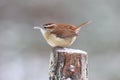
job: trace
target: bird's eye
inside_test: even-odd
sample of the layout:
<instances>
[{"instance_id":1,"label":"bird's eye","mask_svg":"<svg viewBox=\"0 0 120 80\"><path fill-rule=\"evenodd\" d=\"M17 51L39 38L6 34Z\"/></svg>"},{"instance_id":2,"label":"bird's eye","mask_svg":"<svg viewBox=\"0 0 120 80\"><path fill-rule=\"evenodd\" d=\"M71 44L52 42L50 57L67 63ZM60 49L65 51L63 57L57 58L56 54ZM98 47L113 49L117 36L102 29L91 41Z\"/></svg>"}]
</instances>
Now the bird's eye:
<instances>
[{"instance_id":1,"label":"bird's eye","mask_svg":"<svg viewBox=\"0 0 120 80\"><path fill-rule=\"evenodd\" d=\"M43 25L44 29L54 29L56 25L52 23L48 23Z\"/></svg>"},{"instance_id":2,"label":"bird's eye","mask_svg":"<svg viewBox=\"0 0 120 80\"><path fill-rule=\"evenodd\" d=\"M52 26L51 25L51 24L45 24L42 26L46 29L47 29Z\"/></svg>"},{"instance_id":3,"label":"bird's eye","mask_svg":"<svg viewBox=\"0 0 120 80\"><path fill-rule=\"evenodd\" d=\"M46 29L48 27L43 27Z\"/></svg>"}]
</instances>

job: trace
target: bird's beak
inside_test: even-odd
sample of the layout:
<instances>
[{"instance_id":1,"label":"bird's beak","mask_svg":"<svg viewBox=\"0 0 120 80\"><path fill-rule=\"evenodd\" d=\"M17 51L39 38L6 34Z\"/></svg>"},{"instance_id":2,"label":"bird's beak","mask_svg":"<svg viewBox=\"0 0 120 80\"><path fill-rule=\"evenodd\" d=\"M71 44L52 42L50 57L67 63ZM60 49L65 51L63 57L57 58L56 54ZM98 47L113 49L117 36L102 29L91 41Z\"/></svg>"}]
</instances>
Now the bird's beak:
<instances>
[{"instance_id":1,"label":"bird's beak","mask_svg":"<svg viewBox=\"0 0 120 80\"><path fill-rule=\"evenodd\" d=\"M32 28L34 29L40 29L41 31L42 28L36 26L34 27Z\"/></svg>"}]
</instances>

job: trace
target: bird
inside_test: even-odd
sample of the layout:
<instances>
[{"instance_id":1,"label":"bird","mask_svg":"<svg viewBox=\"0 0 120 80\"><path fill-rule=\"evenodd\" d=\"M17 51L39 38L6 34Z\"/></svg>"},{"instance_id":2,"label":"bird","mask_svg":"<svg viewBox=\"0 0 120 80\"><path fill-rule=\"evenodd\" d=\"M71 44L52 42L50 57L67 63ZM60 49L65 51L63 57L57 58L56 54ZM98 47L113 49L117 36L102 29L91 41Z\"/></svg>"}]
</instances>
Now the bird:
<instances>
[{"instance_id":1,"label":"bird","mask_svg":"<svg viewBox=\"0 0 120 80\"><path fill-rule=\"evenodd\" d=\"M87 21L82 23L78 26L76 26L69 24L56 23L52 22L41 25L44 27L34 27L34 29L40 29L41 32L44 38L50 46L55 47L62 47L63 48L71 46L76 39L78 35L78 33L82 27L90 23L91 23L91 21Z\"/></svg>"}]
</instances>

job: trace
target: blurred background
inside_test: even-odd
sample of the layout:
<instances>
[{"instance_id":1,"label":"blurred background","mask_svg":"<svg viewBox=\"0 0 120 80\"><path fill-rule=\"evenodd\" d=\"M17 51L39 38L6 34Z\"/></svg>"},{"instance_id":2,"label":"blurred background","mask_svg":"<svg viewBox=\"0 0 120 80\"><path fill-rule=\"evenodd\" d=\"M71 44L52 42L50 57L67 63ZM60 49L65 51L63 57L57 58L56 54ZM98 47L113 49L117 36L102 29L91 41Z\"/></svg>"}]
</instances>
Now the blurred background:
<instances>
[{"instance_id":1,"label":"blurred background","mask_svg":"<svg viewBox=\"0 0 120 80\"><path fill-rule=\"evenodd\" d=\"M0 0L0 80L48 80L48 69L49 59L51 51L52 48L48 45L41 34L42 33L38 30L33 30L33 26L40 26L48 22L52 22L65 23L69 24L78 25L83 22L85 21L92 20L93 22L85 27L81 29L81 30L77 39L73 45L72 44L71 48L80 49L85 51L88 52L89 58L89 80L120 80L120 73L119 75L120 69L120 8L120 1L118 0Z\"/></svg>"}]
</instances>

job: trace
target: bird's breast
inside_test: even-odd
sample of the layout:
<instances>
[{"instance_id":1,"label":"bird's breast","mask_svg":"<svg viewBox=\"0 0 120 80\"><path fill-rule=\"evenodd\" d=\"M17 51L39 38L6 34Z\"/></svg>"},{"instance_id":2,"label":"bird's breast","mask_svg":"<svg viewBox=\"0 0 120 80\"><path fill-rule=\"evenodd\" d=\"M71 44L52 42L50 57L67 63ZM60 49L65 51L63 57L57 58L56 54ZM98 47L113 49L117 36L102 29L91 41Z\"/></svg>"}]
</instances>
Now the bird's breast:
<instances>
[{"instance_id":1,"label":"bird's breast","mask_svg":"<svg viewBox=\"0 0 120 80\"><path fill-rule=\"evenodd\" d=\"M53 47L59 46L62 47L68 47L69 46L75 41L76 37L77 36L70 38L64 38L56 37L56 35L54 34L49 33L51 32L41 30L42 33L45 39L48 43L50 45Z\"/></svg>"}]
</instances>

